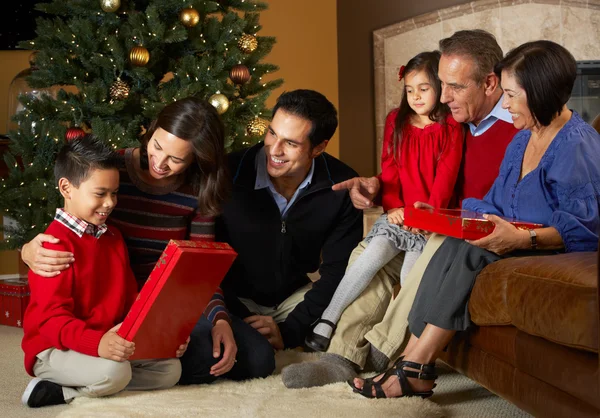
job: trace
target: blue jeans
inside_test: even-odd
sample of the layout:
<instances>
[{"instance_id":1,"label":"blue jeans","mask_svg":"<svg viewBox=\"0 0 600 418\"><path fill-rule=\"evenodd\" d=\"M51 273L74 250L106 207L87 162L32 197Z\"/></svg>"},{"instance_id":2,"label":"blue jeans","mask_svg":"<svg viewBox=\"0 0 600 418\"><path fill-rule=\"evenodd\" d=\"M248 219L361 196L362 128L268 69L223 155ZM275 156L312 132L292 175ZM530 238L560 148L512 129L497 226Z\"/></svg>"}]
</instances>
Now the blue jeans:
<instances>
[{"instance_id":1,"label":"blue jeans","mask_svg":"<svg viewBox=\"0 0 600 418\"><path fill-rule=\"evenodd\" d=\"M238 350L236 357L237 361L231 370L220 377L236 380L243 380L255 378L263 378L271 375L275 368L274 350L269 342L257 331L238 317L231 316L231 325ZM190 336L190 342L184 356L181 357L182 373L179 384L183 385L209 383L219 378L210 374L211 367L222 359L223 348L221 344L221 356L214 358L211 332L212 324L203 316L196 325Z\"/></svg>"}]
</instances>

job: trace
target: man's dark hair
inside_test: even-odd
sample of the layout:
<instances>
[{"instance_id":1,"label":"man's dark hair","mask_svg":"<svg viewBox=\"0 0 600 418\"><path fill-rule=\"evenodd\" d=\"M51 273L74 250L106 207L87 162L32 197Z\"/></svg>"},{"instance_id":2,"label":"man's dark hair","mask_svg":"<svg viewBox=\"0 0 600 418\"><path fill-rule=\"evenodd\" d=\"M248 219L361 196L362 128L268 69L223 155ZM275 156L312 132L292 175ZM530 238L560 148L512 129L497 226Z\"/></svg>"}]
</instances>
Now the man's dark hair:
<instances>
[{"instance_id":1,"label":"man's dark hair","mask_svg":"<svg viewBox=\"0 0 600 418\"><path fill-rule=\"evenodd\" d=\"M475 70L471 77L477 82L480 83L484 81L486 76L494 71L495 66L503 57L503 53L501 48L498 44L494 35L484 30L477 29L475 30L463 30L455 32L452 36L443 39L439 41L439 48L442 55L450 56L453 55L467 57L473 60L476 66Z\"/></svg>"},{"instance_id":2,"label":"man's dark hair","mask_svg":"<svg viewBox=\"0 0 600 418\"><path fill-rule=\"evenodd\" d=\"M96 169L118 169L118 155L111 149L94 135L89 134L81 138L67 142L60 150L55 161L54 172L55 179L58 184L59 178L64 178L68 179L70 183L77 187L88 178L91 172Z\"/></svg>"},{"instance_id":3,"label":"man's dark hair","mask_svg":"<svg viewBox=\"0 0 600 418\"><path fill-rule=\"evenodd\" d=\"M334 105L322 94L313 90L301 89L283 93L278 99L273 111L273 117L279 109L307 120L311 122L311 129L308 135L313 148L332 137L338 126L337 111Z\"/></svg>"},{"instance_id":4,"label":"man's dark hair","mask_svg":"<svg viewBox=\"0 0 600 418\"><path fill-rule=\"evenodd\" d=\"M575 58L567 49L556 43L545 40L540 40L526 43L510 51L505 58L495 66L495 72L500 77L503 70L514 75L518 84L525 90L527 98L527 104L534 118L543 126L548 126L554 117L560 114L563 107L570 98L577 74L577 66Z\"/></svg>"}]
</instances>

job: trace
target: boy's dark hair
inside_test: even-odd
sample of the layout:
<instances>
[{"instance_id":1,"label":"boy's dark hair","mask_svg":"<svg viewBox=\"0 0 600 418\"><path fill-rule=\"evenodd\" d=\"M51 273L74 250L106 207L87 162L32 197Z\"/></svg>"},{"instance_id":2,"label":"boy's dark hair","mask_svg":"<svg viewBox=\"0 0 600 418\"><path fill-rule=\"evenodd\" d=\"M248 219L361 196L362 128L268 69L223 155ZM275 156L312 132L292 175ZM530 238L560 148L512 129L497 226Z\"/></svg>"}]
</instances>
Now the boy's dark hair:
<instances>
[{"instance_id":1,"label":"boy's dark hair","mask_svg":"<svg viewBox=\"0 0 600 418\"><path fill-rule=\"evenodd\" d=\"M55 161L54 172L55 179L58 184L59 178L64 178L68 179L70 183L77 187L89 177L91 171L97 169L118 169L118 155L104 143L94 135L89 134L81 138L66 143L60 150Z\"/></svg>"},{"instance_id":2,"label":"boy's dark hair","mask_svg":"<svg viewBox=\"0 0 600 418\"><path fill-rule=\"evenodd\" d=\"M441 90L441 83L438 77L439 60L441 55L439 51L434 51L420 53L408 61L402 74L404 78L413 71L424 71L428 77L430 85L435 93L435 104L429 115L429 119L433 122L444 124L449 111L448 106L440 102ZM393 152L394 159L399 156L400 143L402 140L402 134L406 125L409 121L410 116L415 115L415 112L408 103L406 88L405 87L401 100L395 122L395 133L391 148L386 152Z\"/></svg>"},{"instance_id":3,"label":"boy's dark hair","mask_svg":"<svg viewBox=\"0 0 600 418\"><path fill-rule=\"evenodd\" d=\"M308 136L313 149L324 141L331 139L337 128L338 122L337 115L337 111L334 105L322 94L313 90L300 89L295 91L285 92L279 96L276 104L273 109L273 117L279 109L294 115L310 121L312 126Z\"/></svg>"},{"instance_id":4,"label":"boy's dark hair","mask_svg":"<svg viewBox=\"0 0 600 418\"><path fill-rule=\"evenodd\" d=\"M548 126L555 116L559 115L563 107L570 98L577 74L577 63L572 54L564 47L554 42L546 40L541 40L526 43L510 51L495 67L495 73L500 77L503 70L514 75L518 84L525 90L527 98L527 105L533 116L541 125Z\"/></svg>"},{"instance_id":5,"label":"boy's dark hair","mask_svg":"<svg viewBox=\"0 0 600 418\"><path fill-rule=\"evenodd\" d=\"M452 36L443 39L439 41L439 46L442 55L448 56L453 55L467 57L473 60L475 64L475 70L471 77L478 83L482 83L485 80L486 76L494 71L494 67L503 57L503 52L496 39L491 33L481 29L463 30L455 32Z\"/></svg>"}]
</instances>

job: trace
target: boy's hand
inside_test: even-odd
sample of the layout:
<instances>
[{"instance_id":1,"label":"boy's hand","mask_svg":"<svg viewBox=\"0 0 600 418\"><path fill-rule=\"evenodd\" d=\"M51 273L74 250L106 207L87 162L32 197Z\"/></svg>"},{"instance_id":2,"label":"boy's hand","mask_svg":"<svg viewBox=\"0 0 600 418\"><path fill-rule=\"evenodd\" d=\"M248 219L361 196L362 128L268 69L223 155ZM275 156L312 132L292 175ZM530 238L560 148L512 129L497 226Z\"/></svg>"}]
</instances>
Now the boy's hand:
<instances>
[{"instance_id":1,"label":"boy's hand","mask_svg":"<svg viewBox=\"0 0 600 418\"><path fill-rule=\"evenodd\" d=\"M117 332L122 324L120 323L106 332L101 339L98 349L98 355L103 358L120 362L126 361L134 352L135 348L135 344L126 340L118 335Z\"/></svg>"},{"instance_id":2,"label":"boy's hand","mask_svg":"<svg viewBox=\"0 0 600 418\"><path fill-rule=\"evenodd\" d=\"M178 358L182 357L186 350L190 341L190 337L188 337L185 342L184 344L180 345L177 351L176 352L176 357Z\"/></svg>"},{"instance_id":3,"label":"boy's hand","mask_svg":"<svg viewBox=\"0 0 600 418\"><path fill-rule=\"evenodd\" d=\"M210 374L214 376L219 376L224 374L231 370L236 361L237 347L230 324L226 321L221 319L216 322L211 331L213 342L213 357L218 358L221 354L221 343L223 346L223 355L221 360L211 367Z\"/></svg>"},{"instance_id":4,"label":"boy's hand","mask_svg":"<svg viewBox=\"0 0 600 418\"><path fill-rule=\"evenodd\" d=\"M396 208L392 209L387 212L388 222L395 225L402 226L404 221L404 208Z\"/></svg>"}]
</instances>

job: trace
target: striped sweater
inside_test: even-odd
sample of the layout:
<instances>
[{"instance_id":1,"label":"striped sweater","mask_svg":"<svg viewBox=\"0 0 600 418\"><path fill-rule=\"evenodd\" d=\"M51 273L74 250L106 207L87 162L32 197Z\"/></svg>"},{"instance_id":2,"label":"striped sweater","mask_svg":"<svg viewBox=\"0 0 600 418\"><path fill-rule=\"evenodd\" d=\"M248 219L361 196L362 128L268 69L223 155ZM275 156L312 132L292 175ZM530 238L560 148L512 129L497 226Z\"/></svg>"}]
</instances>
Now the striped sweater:
<instances>
[{"instance_id":1,"label":"striped sweater","mask_svg":"<svg viewBox=\"0 0 600 418\"><path fill-rule=\"evenodd\" d=\"M137 174L134 167L133 148L118 151L123 158L120 168L120 181L117 205L107 221L121 231L127 245L131 266L140 287L144 284L158 259L170 239L181 240L197 240L214 241L214 218L204 217L197 213L197 196L190 185L179 183L166 187L155 187L144 182ZM219 287L204 313L208 319L214 323L219 319L229 320L222 292Z\"/></svg>"}]
</instances>

